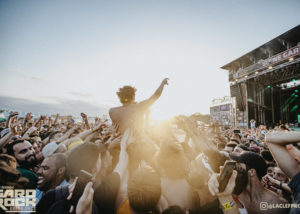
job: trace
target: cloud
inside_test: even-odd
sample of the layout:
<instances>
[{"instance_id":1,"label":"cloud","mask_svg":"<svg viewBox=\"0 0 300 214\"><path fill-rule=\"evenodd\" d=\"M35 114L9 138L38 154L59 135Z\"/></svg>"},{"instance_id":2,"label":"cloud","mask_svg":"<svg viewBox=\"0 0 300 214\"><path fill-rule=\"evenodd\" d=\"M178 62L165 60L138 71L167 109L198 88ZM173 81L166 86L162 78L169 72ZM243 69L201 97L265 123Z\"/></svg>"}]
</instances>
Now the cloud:
<instances>
[{"instance_id":1,"label":"cloud","mask_svg":"<svg viewBox=\"0 0 300 214\"><path fill-rule=\"evenodd\" d=\"M10 74L11 73L17 74L16 75L21 77L24 78L29 79L35 81L41 82L42 81L44 82L45 80L41 78L37 77L31 76L23 72L18 71L14 70L10 70Z\"/></svg>"},{"instance_id":2,"label":"cloud","mask_svg":"<svg viewBox=\"0 0 300 214\"><path fill-rule=\"evenodd\" d=\"M59 113L62 115L70 115L79 116L80 112L84 112L90 116L101 116L104 114L108 115L108 108L83 101L66 99L60 98L58 103L48 103L35 101L27 99L5 96L0 96L0 109L4 109L17 111L24 112L31 112L37 114L42 114Z\"/></svg>"},{"instance_id":3,"label":"cloud","mask_svg":"<svg viewBox=\"0 0 300 214\"><path fill-rule=\"evenodd\" d=\"M35 77L29 77L28 75L28 78L32 79L30 80L39 81L45 81L41 78Z\"/></svg>"},{"instance_id":4,"label":"cloud","mask_svg":"<svg viewBox=\"0 0 300 214\"><path fill-rule=\"evenodd\" d=\"M69 92L66 93L72 95L73 95L73 96L85 98L87 97L91 97L94 95L90 93L85 93L73 91L69 91Z\"/></svg>"}]
</instances>

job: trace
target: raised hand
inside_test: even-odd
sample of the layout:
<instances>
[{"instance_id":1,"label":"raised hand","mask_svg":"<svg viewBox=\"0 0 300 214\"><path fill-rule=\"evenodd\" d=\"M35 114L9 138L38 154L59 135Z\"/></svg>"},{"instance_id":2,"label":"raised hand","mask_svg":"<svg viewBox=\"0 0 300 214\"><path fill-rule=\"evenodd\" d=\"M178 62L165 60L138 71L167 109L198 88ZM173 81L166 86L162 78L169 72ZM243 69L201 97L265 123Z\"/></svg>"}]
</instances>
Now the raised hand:
<instances>
[{"instance_id":1,"label":"raised hand","mask_svg":"<svg viewBox=\"0 0 300 214\"><path fill-rule=\"evenodd\" d=\"M19 119L19 121L14 122L10 124L10 128L15 136L16 135L18 134L18 129L17 131L18 126L22 124L22 123Z\"/></svg>"},{"instance_id":2,"label":"raised hand","mask_svg":"<svg viewBox=\"0 0 300 214\"><path fill-rule=\"evenodd\" d=\"M88 182L85 188L81 197L80 198L76 207L76 214L90 214L92 213L92 209L93 201L94 191L92 187L93 183L92 182Z\"/></svg>"},{"instance_id":3,"label":"raised hand","mask_svg":"<svg viewBox=\"0 0 300 214\"><path fill-rule=\"evenodd\" d=\"M90 124L89 126L87 115L86 114L82 112L81 115L82 118L84 122L87 129L90 129Z\"/></svg>"},{"instance_id":4,"label":"raised hand","mask_svg":"<svg viewBox=\"0 0 300 214\"><path fill-rule=\"evenodd\" d=\"M169 78L165 78L164 80L163 78L162 84L164 85L168 85Z\"/></svg>"},{"instance_id":5,"label":"raised hand","mask_svg":"<svg viewBox=\"0 0 300 214\"><path fill-rule=\"evenodd\" d=\"M233 170L232 174L224 191L223 192L219 192L219 187L218 176L219 175L214 173L211 177L208 182L208 188L210 192L212 195L213 196L217 195L218 196L227 195L231 195L233 191L236 184L235 182L237 175L237 171L235 170Z\"/></svg>"},{"instance_id":6,"label":"raised hand","mask_svg":"<svg viewBox=\"0 0 300 214\"><path fill-rule=\"evenodd\" d=\"M208 182L208 187L209 191L213 197L214 196L218 193L219 193L219 189L218 174L214 173L210 178Z\"/></svg>"},{"instance_id":7,"label":"raised hand","mask_svg":"<svg viewBox=\"0 0 300 214\"><path fill-rule=\"evenodd\" d=\"M73 195L73 192L77 183L78 178L77 176L74 180L74 182L70 185L68 186L69 194L67 198L67 200L68 200L70 201ZM72 204L69 211L69 213L73 213L74 209L74 207Z\"/></svg>"},{"instance_id":8,"label":"raised hand","mask_svg":"<svg viewBox=\"0 0 300 214\"><path fill-rule=\"evenodd\" d=\"M34 126L30 127L26 132L29 136L30 135L35 131L37 131L37 128Z\"/></svg>"},{"instance_id":9,"label":"raised hand","mask_svg":"<svg viewBox=\"0 0 300 214\"><path fill-rule=\"evenodd\" d=\"M82 112L81 115L82 118L85 119L87 118L87 115L86 114Z\"/></svg>"},{"instance_id":10,"label":"raised hand","mask_svg":"<svg viewBox=\"0 0 300 214\"><path fill-rule=\"evenodd\" d=\"M32 116L30 112L26 114L25 120L29 121L30 119L31 121Z\"/></svg>"}]
</instances>

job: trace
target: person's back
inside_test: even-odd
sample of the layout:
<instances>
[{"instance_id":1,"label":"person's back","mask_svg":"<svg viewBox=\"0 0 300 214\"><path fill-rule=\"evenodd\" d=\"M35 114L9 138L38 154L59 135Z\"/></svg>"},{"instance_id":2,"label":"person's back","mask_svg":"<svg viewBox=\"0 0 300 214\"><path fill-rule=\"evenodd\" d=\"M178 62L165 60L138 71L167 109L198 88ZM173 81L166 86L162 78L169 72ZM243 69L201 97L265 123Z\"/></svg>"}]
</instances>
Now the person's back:
<instances>
[{"instance_id":1,"label":"person's back","mask_svg":"<svg viewBox=\"0 0 300 214\"><path fill-rule=\"evenodd\" d=\"M127 104L119 107L111 108L109 112L112 122L118 126L118 131L122 133L124 133L127 128L129 127L135 130L139 127L143 127L143 120L145 109L143 109L139 103L133 103L131 104Z\"/></svg>"},{"instance_id":2,"label":"person's back","mask_svg":"<svg viewBox=\"0 0 300 214\"><path fill-rule=\"evenodd\" d=\"M125 86L118 91L117 94L120 100L123 105L119 107L112 108L108 111L113 124L117 126L120 133L124 133L127 128L132 128L132 130L140 129L144 123L144 117L151 105L160 97L164 87L164 85L168 84L168 80L166 77L155 92L150 98L138 103L135 102L135 95L136 89L131 86Z\"/></svg>"}]
</instances>

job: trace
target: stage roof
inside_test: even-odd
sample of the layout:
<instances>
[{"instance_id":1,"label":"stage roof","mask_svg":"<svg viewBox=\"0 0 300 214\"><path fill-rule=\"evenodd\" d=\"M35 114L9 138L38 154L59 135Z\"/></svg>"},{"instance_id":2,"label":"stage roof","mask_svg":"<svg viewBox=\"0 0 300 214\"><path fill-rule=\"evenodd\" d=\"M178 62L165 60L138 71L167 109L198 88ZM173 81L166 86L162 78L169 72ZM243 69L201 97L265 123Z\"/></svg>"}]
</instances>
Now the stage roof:
<instances>
[{"instance_id":1,"label":"stage roof","mask_svg":"<svg viewBox=\"0 0 300 214\"><path fill-rule=\"evenodd\" d=\"M231 71L236 71L240 68L245 68L253 64L257 61L261 59L265 59L283 51L284 51L298 44L298 43L300 39L300 25L297 26L275 38L255 49L238 58L231 62L221 67L223 69Z\"/></svg>"}]
</instances>

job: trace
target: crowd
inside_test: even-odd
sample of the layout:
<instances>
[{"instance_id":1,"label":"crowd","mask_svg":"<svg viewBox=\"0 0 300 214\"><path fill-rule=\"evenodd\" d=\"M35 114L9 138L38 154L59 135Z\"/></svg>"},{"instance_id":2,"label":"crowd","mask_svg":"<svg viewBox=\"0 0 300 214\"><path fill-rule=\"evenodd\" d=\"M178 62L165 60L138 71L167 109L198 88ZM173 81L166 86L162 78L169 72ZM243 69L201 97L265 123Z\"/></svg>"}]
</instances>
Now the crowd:
<instances>
[{"instance_id":1,"label":"crowd","mask_svg":"<svg viewBox=\"0 0 300 214\"><path fill-rule=\"evenodd\" d=\"M288 204L300 204L300 152L299 148L300 132L290 131L288 127L282 126L270 128L252 125L248 128L220 130L217 126L199 126L197 122L188 117L180 116L156 125L149 124L147 117L149 108L161 95L169 79L164 79L154 94L150 98L138 103L134 101L136 89L126 85L117 92L122 106L110 109L111 122L98 118L91 122L85 113L81 113L82 122L75 122L71 118L56 116L55 118L43 116L34 120L29 112L24 119L19 117L17 112L11 112L6 122L1 122L0 155L0 186L18 189L36 189L36 206L31 208L38 213L119 214L160 213L164 214L211 213L300 213L300 207L292 207ZM261 204L275 205L266 210ZM24 212L20 206L19 213Z\"/></svg>"}]
</instances>

